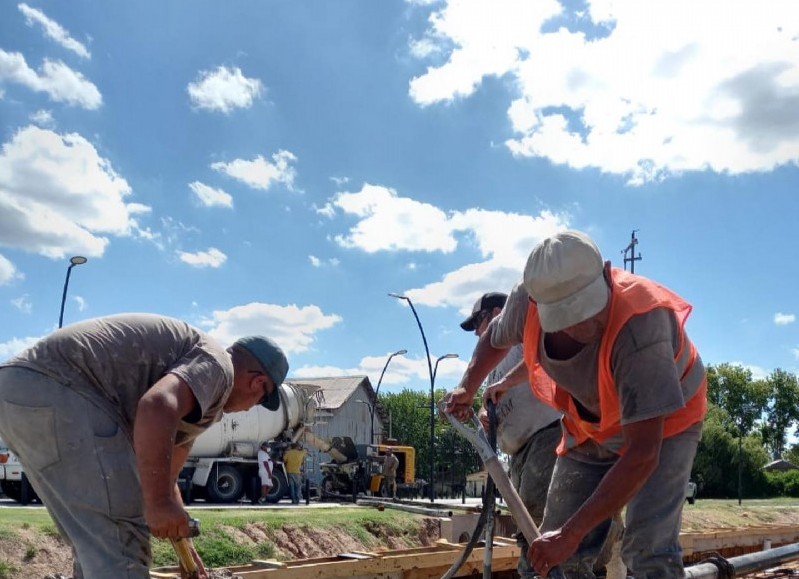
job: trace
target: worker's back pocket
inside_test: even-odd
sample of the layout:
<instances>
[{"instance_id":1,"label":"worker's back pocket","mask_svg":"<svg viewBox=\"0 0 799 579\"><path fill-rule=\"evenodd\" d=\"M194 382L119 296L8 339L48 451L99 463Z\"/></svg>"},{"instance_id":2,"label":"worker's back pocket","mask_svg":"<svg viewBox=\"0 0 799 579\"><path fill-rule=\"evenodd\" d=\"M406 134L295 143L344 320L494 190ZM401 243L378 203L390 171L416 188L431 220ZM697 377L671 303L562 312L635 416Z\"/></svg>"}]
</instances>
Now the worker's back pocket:
<instances>
[{"instance_id":1,"label":"worker's back pocket","mask_svg":"<svg viewBox=\"0 0 799 579\"><path fill-rule=\"evenodd\" d=\"M10 402L6 402L3 428L4 434L8 438L8 442L20 456L21 461L25 467L36 471L40 471L56 463L60 460L55 424L55 409L50 406L28 406Z\"/></svg>"}]
</instances>

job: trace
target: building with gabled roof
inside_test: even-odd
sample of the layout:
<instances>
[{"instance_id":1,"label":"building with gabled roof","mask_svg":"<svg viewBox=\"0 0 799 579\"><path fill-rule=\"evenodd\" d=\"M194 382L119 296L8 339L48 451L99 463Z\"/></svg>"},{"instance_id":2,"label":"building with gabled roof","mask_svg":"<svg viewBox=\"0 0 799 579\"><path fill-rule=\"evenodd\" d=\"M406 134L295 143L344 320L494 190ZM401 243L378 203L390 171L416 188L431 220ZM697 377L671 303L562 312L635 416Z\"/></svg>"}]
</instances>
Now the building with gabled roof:
<instances>
[{"instance_id":1,"label":"building with gabled roof","mask_svg":"<svg viewBox=\"0 0 799 579\"><path fill-rule=\"evenodd\" d=\"M374 390L368 377L364 375L309 378L291 378L286 380L288 384L318 386L323 394L324 400L316 415L316 423L310 428L316 436L330 440L336 437L351 437L356 446L370 444L372 440L371 425L371 412L374 407L374 440L379 442L384 423L380 412L374 405L376 401ZM308 452L305 465L306 476L317 486L321 481L320 462L330 462L331 458L328 454L319 452L316 448L305 445Z\"/></svg>"}]
</instances>

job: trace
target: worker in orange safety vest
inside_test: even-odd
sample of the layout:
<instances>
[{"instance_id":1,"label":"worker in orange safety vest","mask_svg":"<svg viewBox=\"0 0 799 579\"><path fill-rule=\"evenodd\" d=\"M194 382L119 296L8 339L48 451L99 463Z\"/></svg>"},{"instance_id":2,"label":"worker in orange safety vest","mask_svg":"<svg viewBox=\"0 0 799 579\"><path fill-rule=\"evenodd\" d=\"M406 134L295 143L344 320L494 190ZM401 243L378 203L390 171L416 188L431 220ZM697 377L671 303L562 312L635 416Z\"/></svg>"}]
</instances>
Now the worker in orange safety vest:
<instances>
[{"instance_id":1,"label":"worker in orange safety vest","mask_svg":"<svg viewBox=\"0 0 799 579\"><path fill-rule=\"evenodd\" d=\"M706 372L697 351L685 332L685 323L692 307L672 291L648 279L612 267L605 263L595 243L584 233L566 230L544 240L533 249L525 268L523 282L512 289L502 313L481 336L459 386L447 395L447 410L462 419L468 414L475 388L514 344L523 343L524 361L509 372L528 379L536 396L563 413L563 432L541 528L543 536L532 543L527 554L536 571L545 576L552 567L559 564L568 577L593 578L592 567L607 534L612 516L626 506L622 559L634 577L678 578L684 574L678 538L684 497L706 410ZM502 384L485 389L484 399L496 400L504 394Z\"/></svg>"}]
</instances>

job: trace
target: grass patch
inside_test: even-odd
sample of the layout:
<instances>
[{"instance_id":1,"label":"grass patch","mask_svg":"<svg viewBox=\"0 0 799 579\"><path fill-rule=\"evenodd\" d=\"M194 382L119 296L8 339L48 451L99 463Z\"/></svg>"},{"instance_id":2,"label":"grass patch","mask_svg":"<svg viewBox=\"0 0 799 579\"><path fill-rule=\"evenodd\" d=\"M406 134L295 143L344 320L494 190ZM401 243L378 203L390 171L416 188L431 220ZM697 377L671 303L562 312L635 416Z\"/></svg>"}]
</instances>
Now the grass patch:
<instances>
[{"instance_id":1,"label":"grass patch","mask_svg":"<svg viewBox=\"0 0 799 579\"><path fill-rule=\"evenodd\" d=\"M4 561L0 561L0 579L11 579L19 570L17 567L11 564Z\"/></svg>"}]
</instances>

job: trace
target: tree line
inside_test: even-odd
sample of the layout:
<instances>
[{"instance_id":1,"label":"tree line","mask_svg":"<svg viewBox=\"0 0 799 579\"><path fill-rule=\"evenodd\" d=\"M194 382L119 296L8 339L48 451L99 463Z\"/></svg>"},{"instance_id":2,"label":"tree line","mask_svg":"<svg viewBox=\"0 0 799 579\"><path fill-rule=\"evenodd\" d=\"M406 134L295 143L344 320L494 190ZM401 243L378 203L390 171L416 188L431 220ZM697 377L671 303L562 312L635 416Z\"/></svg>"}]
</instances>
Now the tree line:
<instances>
[{"instance_id":1,"label":"tree line","mask_svg":"<svg viewBox=\"0 0 799 579\"><path fill-rule=\"evenodd\" d=\"M779 458L799 466L799 444L790 442L790 435L799 423L799 380L796 375L782 369L776 369L765 378L755 379L749 369L737 364L725 363L708 367L708 410L691 477L698 485L700 498L758 498L774 496L799 496L799 470L780 472L765 472L762 467ZM382 410L385 424L390 419L392 437L416 449L417 477L430 481L430 398L428 393L406 389L398 393L380 394L378 403ZM462 487L467 475L482 469L478 456L469 443L454 431L448 422L436 419L434 426L433 446L437 495L456 494ZM438 400L446 393L441 389L434 397ZM475 398L475 411L479 406L480 397Z\"/></svg>"}]
</instances>

